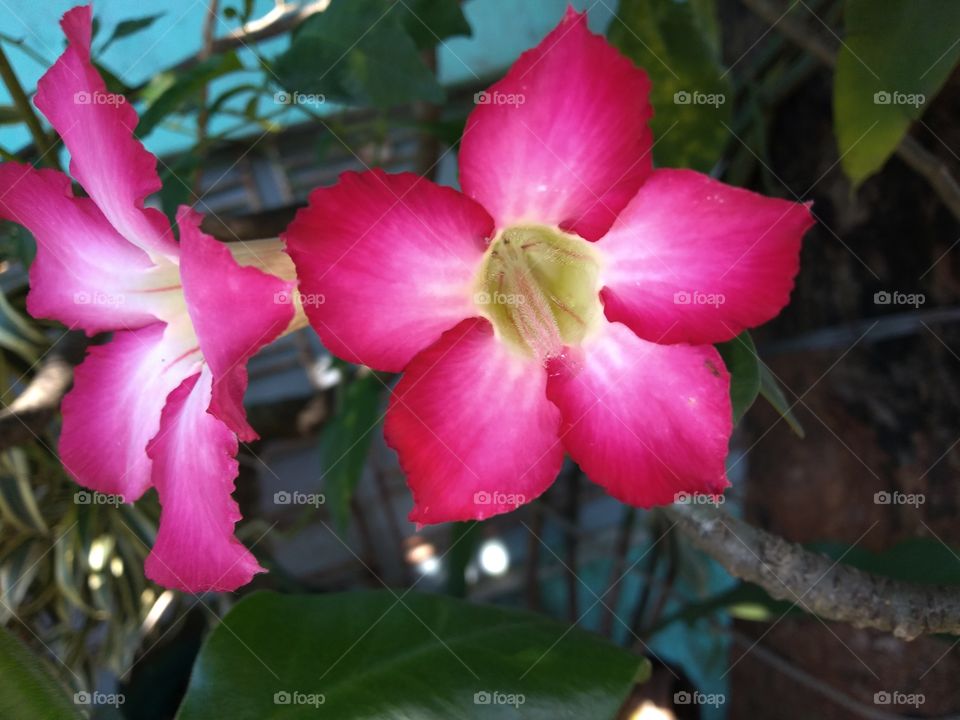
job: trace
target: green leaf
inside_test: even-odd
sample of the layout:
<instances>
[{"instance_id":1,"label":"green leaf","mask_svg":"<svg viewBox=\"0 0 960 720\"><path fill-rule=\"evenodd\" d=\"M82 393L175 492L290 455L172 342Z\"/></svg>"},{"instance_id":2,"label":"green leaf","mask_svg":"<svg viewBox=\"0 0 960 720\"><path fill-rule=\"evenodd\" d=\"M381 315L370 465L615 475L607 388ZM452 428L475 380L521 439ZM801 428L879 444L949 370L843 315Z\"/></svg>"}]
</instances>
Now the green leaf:
<instances>
[{"instance_id":1,"label":"green leaf","mask_svg":"<svg viewBox=\"0 0 960 720\"><path fill-rule=\"evenodd\" d=\"M718 160L730 133L724 125L730 125L732 114L732 97L730 81L724 76L719 60L719 29L713 0L620 0L619 8L608 33L612 43L649 74L652 84L650 99L655 111L650 124L657 142L654 148L655 163L660 166L688 167L704 171L710 170Z\"/></svg>"},{"instance_id":2,"label":"green leaf","mask_svg":"<svg viewBox=\"0 0 960 720\"><path fill-rule=\"evenodd\" d=\"M381 399L385 387L383 379L371 372L350 382L343 388L339 410L324 428L321 436L320 455L327 503L334 520L342 530L346 527L350 514L350 502L365 465L371 443L379 423Z\"/></svg>"},{"instance_id":3,"label":"green leaf","mask_svg":"<svg viewBox=\"0 0 960 720\"><path fill-rule=\"evenodd\" d=\"M111 44L115 41L135 34L150 27L157 20L165 13L158 13L156 14L122 21L116 25L113 32L105 42L99 48L99 54L104 53Z\"/></svg>"},{"instance_id":4,"label":"green leaf","mask_svg":"<svg viewBox=\"0 0 960 720\"><path fill-rule=\"evenodd\" d=\"M760 393L783 418L796 435L801 438L805 438L805 432L792 410L778 382L771 372L764 364L760 362Z\"/></svg>"},{"instance_id":5,"label":"green leaf","mask_svg":"<svg viewBox=\"0 0 960 720\"><path fill-rule=\"evenodd\" d=\"M29 363L33 363L39 358L41 345L45 344L45 338L39 331L35 329L25 317L12 307L2 292L0 292L0 347L16 354Z\"/></svg>"},{"instance_id":6,"label":"green leaf","mask_svg":"<svg viewBox=\"0 0 960 720\"><path fill-rule=\"evenodd\" d=\"M716 346L731 376L731 397L735 424L739 421L754 402L760 390L761 381L759 364L755 346L749 332L745 331L734 339Z\"/></svg>"},{"instance_id":7,"label":"green leaf","mask_svg":"<svg viewBox=\"0 0 960 720\"><path fill-rule=\"evenodd\" d=\"M284 88L292 93L321 94L328 100L387 108L417 100L441 102L445 95L433 72L426 66L414 41L404 27L403 13L383 0L335 0L326 11L312 16L295 33L289 50L276 60L274 70Z\"/></svg>"},{"instance_id":8,"label":"green leaf","mask_svg":"<svg viewBox=\"0 0 960 720\"><path fill-rule=\"evenodd\" d=\"M161 88L140 118L136 131L138 137L145 138L161 122L169 115L178 111L189 101L197 97L203 88L214 79L242 69L243 65L235 52L231 51L220 55L208 58L175 77L164 74L150 82L155 88ZM145 91L144 96L147 100L153 93Z\"/></svg>"},{"instance_id":9,"label":"green leaf","mask_svg":"<svg viewBox=\"0 0 960 720\"><path fill-rule=\"evenodd\" d=\"M224 18L238 21L242 25L250 21L253 14L254 6L254 0L243 0L243 6L242 11L232 7L228 7L223 10Z\"/></svg>"},{"instance_id":10,"label":"green leaf","mask_svg":"<svg viewBox=\"0 0 960 720\"><path fill-rule=\"evenodd\" d=\"M487 606L473 605L446 597L414 592L404 594L400 603L390 590L301 596L256 593L241 600L211 634L199 654L178 720L197 720L218 717L248 720L337 718L341 720L437 720L518 717L551 720L561 717L612 719L635 683L649 675L649 663L601 638L542 616ZM498 702L483 703L496 693Z\"/></svg>"},{"instance_id":11,"label":"green leaf","mask_svg":"<svg viewBox=\"0 0 960 720\"><path fill-rule=\"evenodd\" d=\"M960 43L956 42L956 29L960 24L960 3L940 0L847 0L845 8L846 38L838 57L834 86L834 123L843 169L856 185L879 170L894 151L912 122L921 116L926 106L941 88L960 58Z\"/></svg>"},{"instance_id":12,"label":"green leaf","mask_svg":"<svg viewBox=\"0 0 960 720\"><path fill-rule=\"evenodd\" d=\"M406 30L418 48L422 50L431 48L449 37L460 35L471 36L471 28L461 8L460 3L447 0L405 0L397 8L405 11L402 21Z\"/></svg>"},{"instance_id":13,"label":"green leaf","mask_svg":"<svg viewBox=\"0 0 960 720\"><path fill-rule=\"evenodd\" d=\"M82 717L61 686L45 665L6 630L0 627L0 718L30 718L34 720L64 720Z\"/></svg>"}]
</instances>

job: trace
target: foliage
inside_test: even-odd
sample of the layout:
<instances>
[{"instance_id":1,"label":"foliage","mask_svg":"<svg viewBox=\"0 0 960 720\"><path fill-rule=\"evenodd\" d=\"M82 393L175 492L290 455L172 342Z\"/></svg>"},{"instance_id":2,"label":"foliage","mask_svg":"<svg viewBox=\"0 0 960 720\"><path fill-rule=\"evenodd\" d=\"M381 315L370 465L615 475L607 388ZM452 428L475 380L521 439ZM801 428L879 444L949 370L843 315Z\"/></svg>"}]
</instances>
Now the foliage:
<instances>
[{"instance_id":1,"label":"foliage","mask_svg":"<svg viewBox=\"0 0 960 720\"><path fill-rule=\"evenodd\" d=\"M918 119L943 85L960 59L960 44L956 43L955 30L960 23L960 4L935 0L847 0L845 12L847 35L839 53L834 86L834 111L837 139L844 169L854 183L858 184L880 169L893 152L913 121Z\"/></svg>"},{"instance_id":2,"label":"foliage","mask_svg":"<svg viewBox=\"0 0 960 720\"><path fill-rule=\"evenodd\" d=\"M64 688L59 684L48 668L25 647L5 630L0 627L0 715L10 718L19 717L29 717L38 720L67 720L81 717L68 698Z\"/></svg>"},{"instance_id":3,"label":"foliage","mask_svg":"<svg viewBox=\"0 0 960 720\"><path fill-rule=\"evenodd\" d=\"M413 591L401 594L385 590L304 596L284 596L259 592L238 603L210 636L197 661L178 720L205 719L216 713L240 719L274 717L282 704L285 718L314 718L318 708L331 717L447 719L453 717L500 717L515 707L524 718L592 717L612 718L636 681L649 675L649 662L601 639L538 615L478 605ZM492 701L494 692L507 701Z\"/></svg>"},{"instance_id":4,"label":"foliage","mask_svg":"<svg viewBox=\"0 0 960 720\"><path fill-rule=\"evenodd\" d=\"M727 140L732 116L732 86L719 61L719 32L713 0L688 1L664 0L621 0L609 32L610 40L638 65L646 70L652 81L650 99L655 111L651 124L657 143L654 148L654 158L658 165L670 167L689 167L707 172L715 165Z\"/></svg>"},{"instance_id":5,"label":"foliage","mask_svg":"<svg viewBox=\"0 0 960 720\"><path fill-rule=\"evenodd\" d=\"M323 696L324 712L343 717L495 717L502 707L474 703L477 693L517 694L523 677L522 717L611 717L650 664L635 653L546 617L415 592L362 592L303 595L254 594L241 600L209 635L197 661L179 717L314 717L311 705L282 705L294 693ZM460 107L414 116L409 108L439 105L462 89L442 86L435 69L436 52L448 39L472 34L460 3L435 0L336 0L281 38L286 49L235 48L173 64L142 84L132 84L123 67L103 67L104 56L162 26L163 11L125 20L100 33L94 54L111 92L123 94L141 113L136 135L152 140L161 128L189 136L190 148L160 165L163 188L156 199L168 215L192 197L210 150L253 129L269 134L300 120L320 120L326 130L315 142L325 153L343 143L362 162L391 157L391 133L399 129L453 147L464 128ZM24 642L0 630L0 716L29 709L30 717L75 717L70 692L93 687L104 668L121 677L148 647L148 618L170 599L143 577L142 566L154 535L158 508L152 500L122 507L85 502L55 456L56 423L30 441L0 453L0 620ZM785 89L807 76L812 60L771 33L748 60L726 69L715 0L620 0L608 31L611 42L651 76L656 165L695 168L736 184L767 184L783 195L783 184L773 175L767 144L772 111ZM842 168L856 185L878 172L944 85L960 58L954 30L960 23L960 4L937 0L842 0L844 33L833 82L834 127ZM339 529L348 529L354 497L382 419L389 377L366 370L346 369L318 443L328 510ZM55 339L50 326L26 316L23 296L25 272L35 253L34 240L17 225L0 224L0 272L8 282L0 295L0 394L13 396L30 380ZM663 582L671 610L643 599L637 604L654 619L643 631L662 640L665 628L711 619L767 620L797 609L746 583L718 590L707 583L680 599L672 586L678 565L705 562L680 555L674 538L644 583ZM939 543L915 539L879 554L826 542L813 548L864 570L907 581L960 584L954 551ZM761 395L800 437L804 436L791 402L746 332L717 347L730 373L734 421L739 422ZM464 598L480 542L491 523L454 525L444 593ZM222 19L237 26L255 19L255 1L243 0L221 10ZM315 94L331 104L321 109L276 101L278 86L287 94ZM0 44L50 64L27 40L0 34ZM0 127L24 123L23 108L0 104ZM0 158L39 161L33 148L0 148ZM285 589L298 592L315 589L275 571ZM214 132L197 121L235 121ZM203 609L214 618L223 607L203 601ZM182 651L174 663L186 668L191 653ZM534 512L558 513L545 499ZM811 10L831 5L823 0L808 0ZM654 514L647 529L660 529Z\"/></svg>"},{"instance_id":6,"label":"foliage","mask_svg":"<svg viewBox=\"0 0 960 720\"><path fill-rule=\"evenodd\" d=\"M290 49L277 60L274 68L284 88L291 93L318 94L336 102L369 104L383 109L418 100L437 102L444 100L444 92L433 73L424 61L420 51L454 34L464 34L469 28L457 4L419 1L409 6L405 3L391 3L386 0L355 0L349 3L335 2L327 11L311 17L294 35Z\"/></svg>"}]
</instances>

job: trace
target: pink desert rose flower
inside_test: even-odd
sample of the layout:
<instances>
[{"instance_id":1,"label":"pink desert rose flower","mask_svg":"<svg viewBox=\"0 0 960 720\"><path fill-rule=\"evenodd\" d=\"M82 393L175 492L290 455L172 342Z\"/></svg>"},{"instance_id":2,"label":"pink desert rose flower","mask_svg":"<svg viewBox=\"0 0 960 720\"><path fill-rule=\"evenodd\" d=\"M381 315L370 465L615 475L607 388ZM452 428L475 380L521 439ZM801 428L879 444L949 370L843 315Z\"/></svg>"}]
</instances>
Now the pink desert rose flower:
<instances>
[{"instance_id":1,"label":"pink desert rose flower","mask_svg":"<svg viewBox=\"0 0 960 720\"><path fill-rule=\"evenodd\" d=\"M0 216L28 227L37 240L37 257L31 268L27 308L34 317L55 319L92 334L113 331L111 341L93 347L75 373L74 387L64 400L59 453L68 472L83 486L131 502L155 486L162 506L158 535L146 563L146 574L161 585L193 592L236 589L262 570L253 556L234 536L234 524L241 516L231 495L237 473L238 441L257 437L246 421L241 399L247 383L246 359L289 327L295 313L293 304L275 302L275 295L291 292L293 269L279 242L260 241L231 250L199 230L199 216L185 207L178 213L179 244L173 239L169 223L160 211L144 207L144 198L160 189L155 160L132 135L139 117L121 96L110 95L90 59L91 7L69 10L61 24L70 44L39 83L35 103L58 132L71 154L71 173L89 197L74 196L70 176L15 163L0 164ZM288 276L287 281L253 266L261 266Z\"/></svg>"},{"instance_id":2,"label":"pink desert rose flower","mask_svg":"<svg viewBox=\"0 0 960 720\"><path fill-rule=\"evenodd\" d=\"M386 440L397 451L414 496L413 522L426 523L482 518L511 510L543 493L557 476L565 451L598 483L622 502L642 507L671 503L679 492L720 494L728 484L724 468L732 422L728 372L713 345L772 318L786 305L798 269L801 238L812 222L808 207L734 188L693 171L652 168L648 77L604 40L588 31L585 16L570 11L538 47L522 55L469 116L459 152L461 193L410 174L346 173L336 186L315 190L284 236L304 292L324 292L326 303L307 309L308 318L332 353L382 371L404 371L391 396L385 423Z\"/></svg>"}]
</instances>

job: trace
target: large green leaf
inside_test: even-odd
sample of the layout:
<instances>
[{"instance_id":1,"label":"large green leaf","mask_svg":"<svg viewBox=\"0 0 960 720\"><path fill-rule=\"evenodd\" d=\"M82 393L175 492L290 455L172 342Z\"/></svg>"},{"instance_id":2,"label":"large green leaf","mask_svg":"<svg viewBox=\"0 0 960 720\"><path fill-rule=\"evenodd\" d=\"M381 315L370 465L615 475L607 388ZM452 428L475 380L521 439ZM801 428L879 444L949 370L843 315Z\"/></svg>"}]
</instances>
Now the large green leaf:
<instances>
[{"instance_id":1,"label":"large green leaf","mask_svg":"<svg viewBox=\"0 0 960 720\"><path fill-rule=\"evenodd\" d=\"M341 720L448 720L455 718L613 718L634 684L650 673L647 661L586 632L537 615L471 604L441 596L410 592L399 602L389 590L308 596L286 596L260 592L242 599L215 629L199 654L178 720L206 720L211 717L258 720L329 717Z\"/></svg>"},{"instance_id":2,"label":"large green leaf","mask_svg":"<svg viewBox=\"0 0 960 720\"><path fill-rule=\"evenodd\" d=\"M730 390L735 424L739 421L755 400L760 390L760 369L755 346L748 332L744 332L732 340L716 345L731 376L731 385Z\"/></svg>"},{"instance_id":3,"label":"large green leaf","mask_svg":"<svg viewBox=\"0 0 960 720\"><path fill-rule=\"evenodd\" d=\"M384 0L334 0L328 10L308 18L294 35L290 48L276 60L274 70L284 88L291 93L320 94L327 100L358 104L369 104L382 108L408 103L413 100L443 101L444 93L435 76L423 61L419 49L405 26L409 18L401 3L392 5Z\"/></svg>"},{"instance_id":4,"label":"large green leaf","mask_svg":"<svg viewBox=\"0 0 960 720\"><path fill-rule=\"evenodd\" d=\"M33 720L64 720L81 717L75 705L71 702L64 689L49 672L45 665L4 629L0 627L0 718L29 718Z\"/></svg>"},{"instance_id":5,"label":"large green leaf","mask_svg":"<svg viewBox=\"0 0 960 720\"><path fill-rule=\"evenodd\" d=\"M912 121L918 118L949 76L960 57L960 45L957 41L957 29L960 25L960 2L937 0L847 0L845 8L846 38L838 57L834 87L834 112L835 130L844 168L848 176L857 184L879 170L897 147Z\"/></svg>"},{"instance_id":6,"label":"large green leaf","mask_svg":"<svg viewBox=\"0 0 960 720\"><path fill-rule=\"evenodd\" d=\"M609 38L616 46L649 74L652 82L650 97L655 113L651 123L655 139L654 156L659 166L687 167L707 171L715 165L729 136L727 128L731 120L731 87L720 66L718 31L713 0L620 0L618 12L610 27Z\"/></svg>"}]
</instances>

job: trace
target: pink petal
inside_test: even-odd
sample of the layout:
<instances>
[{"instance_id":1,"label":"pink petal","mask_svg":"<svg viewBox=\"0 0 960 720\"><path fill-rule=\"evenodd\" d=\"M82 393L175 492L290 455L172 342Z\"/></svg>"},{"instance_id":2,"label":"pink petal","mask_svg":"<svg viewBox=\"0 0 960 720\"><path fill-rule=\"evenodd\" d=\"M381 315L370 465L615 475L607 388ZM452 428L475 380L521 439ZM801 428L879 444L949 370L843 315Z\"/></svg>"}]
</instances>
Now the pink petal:
<instances>
[{"instance_id":1,"label":"pink petal","mask_svg":"<svg viewBox=\"0 0 960 720\"><path fill-rule=\"evenodd\" d=\"M523 222L560 226L593 241L603 235L652 170L652 135L646 123L653 113L647 99L651 83L645 74L604 40L587 29L586 17L569 9L561 22L537 47L521 55L502 80L494 84L468 118L460 151L461 184L465 193L483 205L493 216L498 228Z\"/></svg>"},{"instance_id":2,"label":"pink petal","mask_svg":"<svg viewBox=\"0 0 960 720\"><path fill-rule=\"evenodd\" d=\"M483 518L509 511L537 497L553 482L562 464L563 450L557 436L560 414L545 396L546 374L539 362L516 355L495 339L492 327L485 319L469 319L444 334L437 343L418 355L410 364L392 393L385 424L386 442L397 451L416 504L409 517L412 522L430 523Z\"/></svg>"},{"instance_id":3,"label":"pink petal","mask_svg":"<svg viewBox=\"0 0 960 720\"><path fill-rule=\"evenodd\" d=\"M222 422L207 411L211 397L212 374L206 366L202 371L186 379L170 396L164 410L160 432L150 443L148 452L154 463L154 480L162 507L159 530L153 549L146 561L146 575L161 585L190 592L231 591L249 582L256 573L264 571L253 556L234 536L234 525L241 517L237 504L231 497L239 467L235 458L238 446L236 435Z\"/></svg>"},{"instance_id":4,"label":"pink petal","mask_svg":"<svg viewBox=\"0 0 960 720\"><path fill-rule=\"evenodd\" d=\"M717 351L711 346L659 345L642 340L620 323L605 323L602 331L572 356L552 361L546 394L560 409L564 421L561 435L566 450L591 479L624 503L645 508L674 502L678 493L720 493L727 485L724 466L733 422L729 393L729 376Z\"/></svg>"},{"instance_id":5,"label":"pink petal","mask_svg":"<svg viewBox=\"0 0 960 720\"><path fill-rule=\"evenodd\" d=\"M0 216L24 226L37 238L37 256L30 268L30 292L27 299L28 310L34 317L56 319L70 326L79 326L91 334L120 327L131 329L154 323L173 299L169 293L149 292L150 288L161 286L166 282L145 253L121 238L89 199L73 197L69 177L53 170L39 170L17 163L2 163L0 167Z\"/></svg>"},{"instance_id":6,"label":"pink petal","mask_svg":"<svg viewBox=\"0 0 960 720\"><path fill-rule=\"evenodd\" d=\"M802 234L814 223L807 205L767 197L728 185L689 170L656 170L619 217L611 230L597 245L607 259L601 280L606 287L602 292L607 319L625 323L640 336L655 342L704 344L728 340L747 328L769 321L787 304L798 267Z\"/></svg>"},{"instance_id":7,"label":"pink petal","mask_svg":"<svg viewBox=\"0 0 960 720\"><path fill-rule=\"evenodd\" d=\"M300 211L283 236L297 268L306 314L327 347L339 357L386 371L399 371L418 353L463 319L477 315L472 299L472 286L488 237L493 233L492 221L482 208L458 192L408 173L390 175L378 170L362 173L344 173L334 187L316 189L311 195L309 207Z\"/></svg>"},{"instance_id":8,"label":"pink petal","mask_svg":"<svg viewBox=\"0 0 960 720\"><path fill-rule=\"evenodd\" d=\"M288 301L294 288L294 283L281 280L254 267L242 267L236 262L227 246L200 231L200 215L183 206L178 214L181 249L180 269L187 306L204 358L214 377L211 411L245 441L256 439L256 434L246 421L242 400L247 384L246 361L262 347L275 339L288 327L294 316L294 305Z\"/></svg>"},{"instance_id":9,"label":"pink petal","mask_svg":"<svg viewBox=\"0 0 960 720\"><path fill-rule=\"evenodd\" d=\"M109 343L92 347L83 363L76 368L73 388L62 402L63 425L59 443L59 454L64 465L80 484L102 493L122 495L125 502L133 502L150 486L152 464L146 454L147 444L160 428L161 412L168 395L188 376L198 370L199 353L191 353L189 328L155 323L137 330L117 332Z\"/></svg>"},{"instance_id":10,"label":"pink petal","mask_svg":"<svg viewBox=\"0 0 960 720\"><path fill-rule=\"evenodd\" d=\"M176 257L176 247L167 220L159 210L143 208L144 198L160 189L161 185L156 169L156 160L132 134L139 120L136 111L122 96L108 93L105 83L91 63L90 53L92 12L90 5L73 8L60 21L69 43L66 50L39 82L34 102L61 136L71 156L70 171L109 221L123 237L154 256Z\"/></svg>"}]
</instances>

